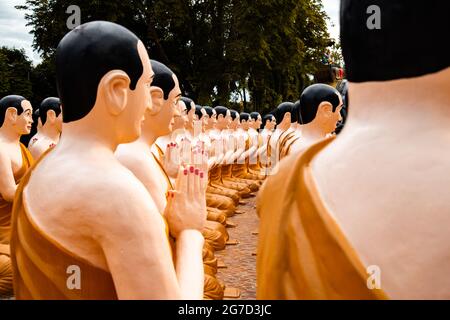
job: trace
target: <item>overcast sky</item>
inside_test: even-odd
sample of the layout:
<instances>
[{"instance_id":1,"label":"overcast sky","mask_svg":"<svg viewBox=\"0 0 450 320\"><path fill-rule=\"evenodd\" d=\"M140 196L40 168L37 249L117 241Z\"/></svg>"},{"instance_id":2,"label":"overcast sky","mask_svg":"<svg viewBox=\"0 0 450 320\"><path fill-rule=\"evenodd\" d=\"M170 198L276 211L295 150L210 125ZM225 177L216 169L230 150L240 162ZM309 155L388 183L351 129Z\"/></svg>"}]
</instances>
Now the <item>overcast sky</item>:
<instances>
[{"instance_id":1,"label":"overcast sky","mask_svg":"<svg viewBox=\"0 0 450 320\"><path fill-rule=\"evenodd\" d=\"M0 46L3 46L19 48L24 48L28 57L32 60L34 64L39 63L41 59L37 53L32 50L32 43L33 37L29 34L30 28L25 26L26 22L24 18L25 12L17 10L13 6L25 3L25 0L0 0ZM322 0L325 10L331 19L328 23L329 32L333 38L338 39L339 35L339 8L340 0Z\"/></svg>"}]
</instances>

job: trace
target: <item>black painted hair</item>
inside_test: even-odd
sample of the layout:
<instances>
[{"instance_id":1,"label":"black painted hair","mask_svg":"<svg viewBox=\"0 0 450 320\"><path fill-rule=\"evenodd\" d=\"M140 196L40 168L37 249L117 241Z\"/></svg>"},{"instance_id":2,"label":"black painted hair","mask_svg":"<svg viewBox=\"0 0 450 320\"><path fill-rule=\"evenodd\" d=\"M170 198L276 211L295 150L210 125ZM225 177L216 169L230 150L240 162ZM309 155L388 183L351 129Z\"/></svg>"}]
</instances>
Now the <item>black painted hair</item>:
<instances>
[{"instance_id":1,"label":"black painted hair","mask_svg":"<svg viewBox=\"0 0 450 320\"><path fill-rule=\"evenodd\" d=\"M232 109L230 109L230 113L231 113L232 120L235 120L239 115L239 114L236 110Z\"/></svg>"},{"instance_id":2,"label":"black painted hair","mask_svg":"<svg viewBox=\"0 0 450 320\"><path fill-rule=\"evenodd\" d=\"M53 110L58 117L61 112L61 108L60 99L55 97L51 97L44 99L41 103L40 108L37 110L40 110L39 116L40 116L42 124L43 126L46 122L47 118L47 113L49 110Z\"/></svg>"},{"instance_id":3,"label":"black painted hair","mask_svg":"<svg viewBox=\"0 0 450 320\"><path fill-rule=\"evenodd\" d=\"M226 107L222 106L217 106L213 109L216 111L218 117L218 115L223 115L223 117L227 117L226 116L228 109Z\"/></svg>"},{"instance_id":4,"label":"black painted hair","mask_svg":"<svg viewBox=\"0 0 450 320\"><path fill-rule=\"evenodd\" d=\"M112 70L123 70L130 78L130 89L134 90L138 81L143 73L143 67L138 50L139 39L129 30L117 24L104 21L93 21L80 26L67 33L59 44L56 51L56 73L58 93L63 107L63 121L66 123L83 119L92 109L96 101L98 86L104 75Z\"/></svg>"},{"instance_id":5,"label":"black painted hair","mask_svg":"<svg viewBox=\"0 0 450 320\"><path fill-rule=\"evenodd\" d=\"M269 113L265 115L264 115L262 119L263 121L263 125L266 125L264 124L268 121L266 120L273 121L271 120L275 119L274 115L270 113Z\"/></svg>"},{"instance_id":6,"label":"black painted hair","mask_svg":"<svg viewBox=\"0 0 450 320\"><path fill-rule=\"evenodd\" d=\"M22 101L27 100L23 97L18 95L10 95L3 97L0 101L0 127L2 127L4 123L6 113L7 109L11 107L16 109L18 115L20 115L24 112L22 105L21 106Z\"/></svg>"},{"instance_id":7,"label":"black painted hair","mask_svg":"<svg viewBox=\"0 0 450 320\"><path fill-rule=\"evenodd\" d=\"M202 107L203 106L197 105L195 107L195 113L200 121L201 118L202 120L203 115L202 111L201 113Z\"/></svg>"},{"instance_id":8,"label":"black painted hair","mask_svg":"<svg viewBox=\"0 0 450 320\"><path fill-rule=\"evenodd\" d=\"M291 119L291 123L299 123L299 114L300 102L299 100L295 102L294 102L292 106Z\"/></svg>"},{"instance_id":9,"label":"black painted hair","mask_svg":"<svg viewBox=\"0 0 450 320\"><path fill-rule=\"evenodd\" d=\"M204 106L203 108L205 111L209 116L210 117L212 117L214 113L214 109L208 106Z\"/></svg>"},{"instance_id":10,"label":"black painted hair","mask_svg":"<svg viewBox=\"0 0 450 320\"><path fill-rule=\"evenodd\" d=\"M175 82L173 78L174 73L165 65L155 60L150 60L153 71L155 75L151 85L162 89L164 94L164 100L167 100L171 91L175 88Z\"/></svg>"},{"instance_id":11,"label":"black painted hair","mask_svg":"<svg viewBox=\"0 0 450 320\"><path fill-rule=\"evenodd\" d=\"M422 76L426 74L437 72L450 66L450 60L445 55L449 33L448 13L450 12L450 2L439 0L417 1L393 0L342 0L340 15L340 35L347 76L349 82L383 81ZM371 20L379 12L380 29L369 28ZM379 11L372 11L371 8ZM370 7L374 5L378 7Z\"/></svg>"},{"instance_id":12,"label":"black painted hair","mask_svg":"<svg viewBox=\"0 0 450 320\"><path fill-rule=\"evenodd\" d=\"M251 112L250 114L250 118L256 121L257 121L258 117L262 117L261 116L259 112Z\"/></svg>"},{"instance_id":13,"label":"black painted hair","mask_svg":"<svg viewBox=\"0 0 450 320\"><path fill-rule=\"evenodd\" d=\"M191 109L191 104L193 101L193 100L187 97L184 97L184 96L180 98L181 102L182 100L186 106L188 113Z\"/></svg>"},{"instance_id":14,"label":"black painted hair","mask_svg":"<svg viewBox=\"0 0 450 320\"><path fill-rule=\"evenodd\" d=\"M324 84L313 84L305 89L302 94L300 98L300 106L298 112L298 117L300 121L300 124L306 124L311 122L315 119L319 105L325 101L329 102L332 106L333 113L340 104L339 93L334 87Z\"/></svg>"},{"instance_id":15,"label":"black painted hair","mask_svg":"<svg viewBox=\"0 0 450 320\"><path fill-rule=\"evenodd\" d=\"M261 129L264 129L266 125L266 123L268 120L271 121L276 118L274 116L274 115L270 113L267 114L262 117L262 120Z\"/></svg>"},{"instance_id":16,"label":"black painted hair","mask_svg":"<svg viewBox=\"0 0 450 320\"><path fill-rule=\"evenodd\" d=\"M283 102L273 111L273 115L275 116L277 123L278 124L280 124L282 121L286 113L289 112L291 113L291 117L292 117L292 113L293 105L295 105L291 102Z\"/></svg>"},{"instance_id":17,"label":"black painted hair","mask_svg":"<svg viewBox=\"0 0 450 320\"><path fill-rule=\"evenodd\" d=\"M242 122L244 120L248 122L250 118L250 115L248 114L249 113L244 112L240 113L240 122Z\"/></svg>"}]
</instances>

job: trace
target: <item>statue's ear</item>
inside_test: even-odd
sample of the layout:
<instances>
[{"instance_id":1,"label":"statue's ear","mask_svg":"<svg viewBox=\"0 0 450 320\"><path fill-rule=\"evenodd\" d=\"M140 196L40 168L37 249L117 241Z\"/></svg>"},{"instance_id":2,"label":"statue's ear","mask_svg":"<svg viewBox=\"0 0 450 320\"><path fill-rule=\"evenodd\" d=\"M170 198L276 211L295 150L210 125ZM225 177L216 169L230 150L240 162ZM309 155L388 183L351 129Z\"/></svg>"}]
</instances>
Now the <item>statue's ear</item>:
<instances>
[{"instance_id":1,"label":"statue's ear","mask_svg":"<svg viewBox=\"0 0 450 320\"><path fill-rule=\"evenodd\" d=\"M12 122L18 121L17 120L18 114L17 109L13 107L8 107L5 113L5 120L7 119Z\"/></svg>"},{"instance_id":2,"label":"statue's ear","mask_svg":"<svg viewBox=\"0 0 450 320\"><path fill-rule=\"evenodd\" d=\"M120 114L125 108L127 104L129 86L131 81L128 75L124 72L120 70L113 70L105 74L101 80L98 87L99 92L101 92L106 100L106 104L108 111L114 115Z\"/></svg>"},{"instance_id":3,"label":"statue's ear","mask_svg":"<svg viewBox=\"0 0 450 320\"><path fill-rule=\"evenodd\" d=\"M48 110L47 113L47 121L49 121L53 123L54 121L55 123L56 117L57 119L56 114L54 110Z\"/></svg>"},{"instance_id":4,"label":"statue's ear","mask_svg":"<svg viewBox=\"0 0 450 320\"><path fill-rule=\"evenodd\" d=\"M333 112L332 111L333 107L331 103L327 101L324 101L319 104L316 116L320 115L321 116L326 117L330 117L331 116Z\"/></svg>"}]
</instances>

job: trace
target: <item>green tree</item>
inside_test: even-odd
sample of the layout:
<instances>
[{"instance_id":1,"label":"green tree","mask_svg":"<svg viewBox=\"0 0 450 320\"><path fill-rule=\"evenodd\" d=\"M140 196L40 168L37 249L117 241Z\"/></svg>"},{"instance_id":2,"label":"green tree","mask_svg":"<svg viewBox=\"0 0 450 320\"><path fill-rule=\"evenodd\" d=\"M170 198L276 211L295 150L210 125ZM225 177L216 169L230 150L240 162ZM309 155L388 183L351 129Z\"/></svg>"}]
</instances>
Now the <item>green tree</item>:
<instances>
[{"instance_id":1,"label":"green tree","mask_svg":"<svg viewBox=\"0 0 450 320\"><path fill-rule=\"evenodd\" d=\"M240 109L266 111L282 101L297 99L302 89L310 83L310 75L314 73L330 41L326 26L326 17L320 0L103 0L78 0L76 4L80 7L82 23L94 20L105 20L118 23L130 29L141 39L149 51L150 57L169 65L178 76L183 92L193 98L198 104L238 106L229 100L232 93L242 96ZM29 10L26 18L34 36L34 46L46 60L51 58L60 40L67 32L66 21L69 16L65 11L73 0L27 0L25 5L17 8Z\"/></svg>"},{"instance_id":2,"label":"green tree","mask_svg":"<svg viewBox=\"0 0 450 320\"><path fill-rule=\"evenodd\" d=\"M30 78L32 70L32 65L26 56L25 52L26 51L12 48L2 47L0 49L0 97L12 94L21 95L29 99L32 95L32 86Z\"/></svg>"}]
</instances>

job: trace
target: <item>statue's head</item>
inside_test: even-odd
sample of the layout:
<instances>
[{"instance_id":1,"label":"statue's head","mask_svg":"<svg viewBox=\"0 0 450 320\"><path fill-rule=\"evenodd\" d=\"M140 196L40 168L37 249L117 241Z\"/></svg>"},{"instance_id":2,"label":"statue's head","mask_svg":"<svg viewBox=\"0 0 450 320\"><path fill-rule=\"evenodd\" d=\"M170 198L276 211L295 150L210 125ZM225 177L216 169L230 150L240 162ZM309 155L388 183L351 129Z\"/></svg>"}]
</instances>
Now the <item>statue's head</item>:
<instances>
[{"instance_id":1,"label":"statue's head","mask_svg":"<svg viewBox=\"0 0 450 320\"><path fill-rule=\"evenodd\" d=\"M172 129L173 131L187 127L188 121L188 111L186 106L184 102L180 99L178 102L176 107L177 111L174 116Z\"/></svg>"},{"instance_id":2,"label":"statue's head","mask_svg":"<svg viewBox=\"0 0 450 320\"><path fill-rule=\"evenodd\" d=\"M275 127L277 123L276 124L276 119L274 115L270 113L265 115L264 116L262 120L262 126L264 126L264 129L271 130L273 130Z\"/></svg>"},{"instance_id":3,"label":"statue's head","mask_svg":"<svg viewBox=\"0 0 450 320\"><path fill-rule=\"evenodd\" d=\"M406 78L417 77L442 70L450 66L450 60L445 57L448 34L448 11L449 7L447 1L428 1L416 2L397 0L341 0L340 23L340 36L346 71L347 79L351 82L385 81Z\"/></svg>"},{"instance_id":4,"label":"statue's head","mask_svg":"<svg viewBox=\"0 0 450 320\"><path fill-rule=\"evenodd\" d=\"M39 109L39 115L41 122L43 126L51 126L56 128L60 133L62 128L62 113L60 99L55 97L48 97L41 102Z\"/></svg>"},{"instance_id":5,"label":"statue's head","mask_svg":"<svg viewBox=\"0 0 450 320\"><path fill-rule=\"evenodd\" d=\"M239 116L240 120L240 127L244 130L248 130L250 126L250 114L245 112L241 112Z\"/></svg>"},{"instance_id":6,"label":"statue's head","mask_svg":"<svg viewBox=\"0 0 450 320\"><path fill-rule=\"evenodd\" d=\"M217 115L217 123L216 125L218 129L225 129L229 128L230 125L232 120L231 113L229 109L223 106L216 106L214 109Z\"/></svg>"},{"instance_id":7,"label":"statue's head","mask_svg":"<svg viewBox=\"0 0 450 320\"><path fill-rule=\"evenodd\" d=\"M232 120L230 124L230 129L237 129L239 127L240 121L240 116L238 111L231 109L230 112L231 118Z\"/></svg>"},{"instance_id":8,"label":"statue's head","mask_svg":"<svg viewBox=\"0 0 450 320\"><path fill-rule=\"evenodd\" d=\"M214 128L214 127L217 122L217 115L216 111L212 108L208 106L204 106L201 110L202 114L203 114L202 118L204 122L204 125L206 129L210 129Z\"/></svg>"},{"instance_id":9,"label":"statue's head","mask_svg":"<svg viewBox=\"0 0 450 320\"><path fill-rule=\"evenodd\" d=\"M154 78L150 89L152 100L152 110L147 110L146 115L146 120L144 123L144 129L153 132L157 137L169 134L172 130L173 120L174 116L180 116L178 109L178 101L182 95L176 75L165 65L155 60L151 60L151 64L154 74Z\"/></svg>"},{"instance_id":10,"label":"statue's head","mask_svg":"<svg viewBox=\"0 0 450 320\"><path fill-rule=\"evenodd\" d=\"M140 134L145 110L151 108L150 86L153 76L153 72L147 52L142 42L129 30L117 24L103 21L94 21L79 26L66 34L59 44L56 51L56 73L58 93L61 100L63 119L64 124L76 124L79 132L86 131L101 130L118 144L134 141Z\"/></svg>"},{"instance_id":11,"label":"statue's head","mask_svg":"<svg viewBox=\"0 0 450 320\"><path fill-rule=\"evenodd\" d=\"M259 112L251 112L250 115L250 127L256 130L258 130L261 126L262 122L262 118Z\"/></svg>"},{"instance_id":12,"label":"statue's head","mask_svg":"<svg viewBox=\"0 0 450 320\"><path fill-rule=\"evenodd\" d=\"M275 116L277 124L277 128L281 129L282 130L287 130L290 126L291 124L292 114L294 103L290 102L282 102L282 103L278 105L276 109L273 111L273 115Z\"/></svg>"},{"instance_id":13,"label":"statue's head","mask_svg":"<svg viewBox=\"0 0 450 320\"><path fill-rule=\"evenodd\" d=\"M325 131L330 133L334 131L337 123L342 119L340 113L342 106L342 99L339 92L334 88L325 84L315 84L306 88L303 92L300 98L300 106L298 112L298 117L302 125L308 124L314 121L320 125Z\"/></svg>"},{"instance_id":14,"label":"statue's head","mask_svg":"<svg viewBox=\"0 0 450 320\"><path fill-rule=\"evenodd\" d=\"M193 123L195 116L196 108L195 104L193 100L187 97L181 97L181 99L180 99L184 104L186 108L187 112L187 119L186 128L189 129L193 127Z\"/></svg>"},{"instance_id":15,"label":"statue's head","mask_svg":"<svg viewBox=\"0 0 450 320\"><path fill-rule=\"evenodd\" d=\"M32 107L30 102L23 97L18 95L10 95L3 97L0 101L0 127L13 132L20 136L21 135L28 135L31 131L33 121L32 116L33 112Z\"/></svg>"}]
</instances>

